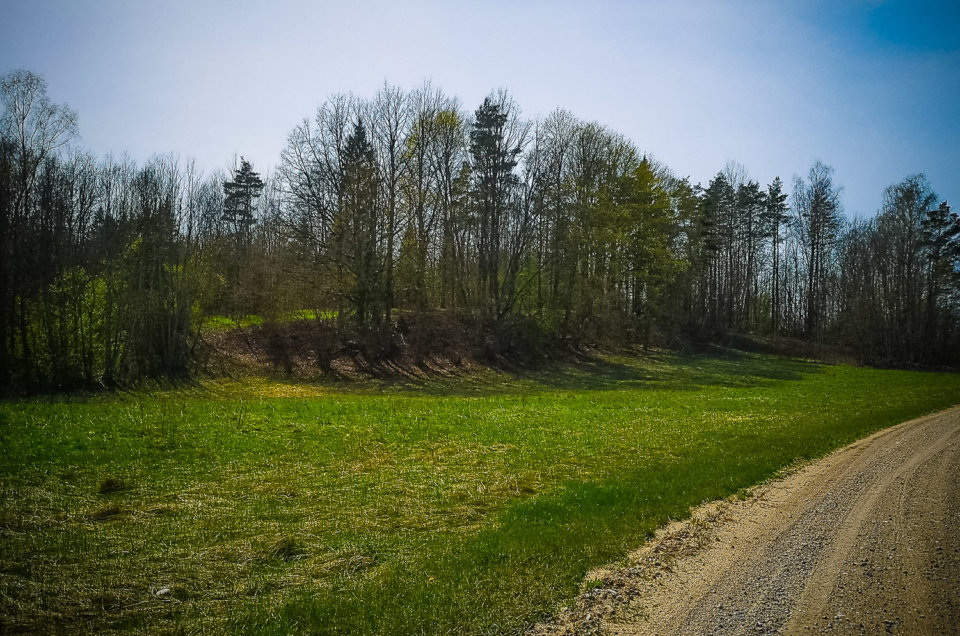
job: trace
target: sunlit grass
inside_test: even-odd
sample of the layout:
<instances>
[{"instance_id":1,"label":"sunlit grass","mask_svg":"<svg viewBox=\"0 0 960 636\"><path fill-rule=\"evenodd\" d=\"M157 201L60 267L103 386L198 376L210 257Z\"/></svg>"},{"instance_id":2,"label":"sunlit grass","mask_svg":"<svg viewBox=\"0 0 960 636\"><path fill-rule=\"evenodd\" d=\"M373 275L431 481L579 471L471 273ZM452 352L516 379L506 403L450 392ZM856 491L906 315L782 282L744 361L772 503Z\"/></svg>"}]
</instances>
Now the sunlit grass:
<instances>
[{"instance_id":1,"label":"sunlit grass","mask_svg":"<svg viewBox=\"0 0 960 636\"><path fill-rule=\"evenodd\" d=\"M276 632L471 633L517 632L571 596L587 568L620 556L669 518L683 516L692 504L737 492L799 459L814 457L879 428L960 401L960 376L945 374L875 370L754 356L610 358L517 375L492 372L396 384L374 383L350 387L249 379L205 383L181 389L74 399L0 403L0 629Z\"/></svg>"},{"instance_id":2,"label":"sunlit grass","mask_svg":"<svg viewBox=\"0 0 960 636\"><path fill-rule=\"evenodd\" d=\"M227 331L240 327L244 328L261 325L265 322L262 316L254 314L250 314L237 318L221 315L212 315L204 317L202 323L203 330L218 331ZM314 320L318 319L331 320L337 316L337 311L326 311L318 312L308 309L304 309L281 316L278 322L289 322L301 320Z\"/></svg>"},{"instance_id":3,"label":"sunlit grass","mask_svg":"<svg viewBox=\"0 0 960 636\"><path fill-rule=\"evenodd\" d=\"M263 324L264 320L261 316L252 314L237 318L233 318L222 315L216 315L206 316L203 320L202 326L204 330L219 331L226 331L240 327L249 327Z\"/></svg>"}]
</instances>

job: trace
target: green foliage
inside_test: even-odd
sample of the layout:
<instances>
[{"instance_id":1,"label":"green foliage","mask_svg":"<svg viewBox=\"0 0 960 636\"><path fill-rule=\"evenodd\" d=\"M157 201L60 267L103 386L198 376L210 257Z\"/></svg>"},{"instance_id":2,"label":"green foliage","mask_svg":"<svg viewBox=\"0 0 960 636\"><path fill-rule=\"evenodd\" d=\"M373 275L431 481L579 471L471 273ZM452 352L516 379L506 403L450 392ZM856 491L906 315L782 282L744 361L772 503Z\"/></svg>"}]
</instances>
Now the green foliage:
<instances>
[{"instance_id":1,"label":"green foliage","mask_svg":"<svg viewBox=\"0 0 960 636\"><path fill-rule=\"evenodd\" d=\"M519 375L493 373L429 382L416 389L377 384L336 392L328 385L282 384L253 379L151 393L126 393L92 399L30 400L0 404L0 525L4 530L0 567L1 629L279 633L515 633L573 597L586 570L623 555L665 520L682 518L693 504L735 493L798 460L815 457L885 426L959 401L958 375L876 370L732 353L725 357L611 357Z\"/></svg>"},{"instance_id":2,"label":"green foliage","mask_svg":"<svg viewBox=\"0 0 960 636\"><path fill-rule=\"evenodd\" d=\"M116 319L116 282L103 276L90 276L82 267L67 270L47 291L44 303L28 303L32 320L29 333L35 371L47 384L63 389L90 386L115 370L116 356L122 349L122 338L112 340L106 333Z\"/></svg>"}]
</instances>

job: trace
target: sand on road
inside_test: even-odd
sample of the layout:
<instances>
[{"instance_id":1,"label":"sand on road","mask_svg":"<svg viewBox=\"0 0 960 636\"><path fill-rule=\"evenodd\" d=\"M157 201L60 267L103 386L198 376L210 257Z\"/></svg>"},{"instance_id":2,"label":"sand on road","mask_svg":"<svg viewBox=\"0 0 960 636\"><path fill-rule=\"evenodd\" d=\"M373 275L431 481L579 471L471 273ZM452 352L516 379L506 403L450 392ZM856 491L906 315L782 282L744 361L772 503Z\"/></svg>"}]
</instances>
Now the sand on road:
<instances>
[{"instance_id":1,"label":"sand on road","mask_svg":"<svg viewBox=\"0 0 960 636\"><path fill-rule=\"evenodd\" d=\"M747 499L711 503L698 508L689 520L669 525L621 565L592 571L575 607L562 611L553 623L535 626L535 634L605 633L610 634L888 634L960 634L960 407L888 428L795 471L786 478L757 487Z\"/></svg>"}]
</instances>

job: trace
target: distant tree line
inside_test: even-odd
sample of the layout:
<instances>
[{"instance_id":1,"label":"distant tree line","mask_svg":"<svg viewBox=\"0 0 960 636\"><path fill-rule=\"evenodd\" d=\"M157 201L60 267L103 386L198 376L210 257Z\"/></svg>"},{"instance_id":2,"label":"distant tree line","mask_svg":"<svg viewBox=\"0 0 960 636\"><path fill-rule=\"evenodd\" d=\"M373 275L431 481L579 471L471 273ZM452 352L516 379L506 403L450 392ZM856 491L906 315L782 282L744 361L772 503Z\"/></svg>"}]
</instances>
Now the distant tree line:
<instances>
[{"instance_id":1,"label":"distant tree line","mask_svg":"<svg viewBox=\"0 0 960 636\"><path fill-rule=\"evenodd\" d=\"M887 188L876 218L847 221L830 167L818 162L787 191L779 178L764 186L749 178L744 168L731 162L704 187L677 176L615 131L558 109L539 121L527 121L506 91L492 93L472 113L429 83L408 93L386 84L371 100L335 94L292 130L275 173L263 177L243 158L229 174L202 175L191 163L161 155L140 166L127 159L95 159L71 143L77 131L76 115L68 107L50 103L43 78L18 70L0 78L3 106L0 128L0 382L7 386L68 388L187 373L208 315L258 315L271 324L308 309L323 334L350 329L389 331L406 316L469 315L492 334L520 319L557 341L659 343L714 339L737 333L785 335L850 348L865 362L894 365L954 365L960 357L960 219L919 174Z\"/></svg>"}]
</instances>

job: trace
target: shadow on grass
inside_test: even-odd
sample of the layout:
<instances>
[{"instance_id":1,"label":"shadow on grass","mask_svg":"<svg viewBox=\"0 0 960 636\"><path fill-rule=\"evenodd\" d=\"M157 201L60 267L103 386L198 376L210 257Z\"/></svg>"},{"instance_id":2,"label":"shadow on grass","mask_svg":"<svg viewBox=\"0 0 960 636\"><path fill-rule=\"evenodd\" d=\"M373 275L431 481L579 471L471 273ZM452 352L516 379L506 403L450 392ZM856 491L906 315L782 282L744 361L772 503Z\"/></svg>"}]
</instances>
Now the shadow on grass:
<instances>
[{"instance_id":1,"label":"shadow on grass","mask_svg":"<svg viewBox=\"0 0 960 636\"><path fill-rule=\"evenodd\" d=\"M710 386L750 387L770 380L800 380L804 375L820 372L820 365L805 361L769 357L728 351L722 356L679 356L659 354L621 361L596 357L581 359L576 364L546 371L532 373L527 377L546 388L577 390L600 390L628 388L681 390Z\"/></svg>"},{"instance_id":2,"label":"shadow on grass","mask_svg":"<svg viewBox=\"0 0 960 636\"><path fill-rule=\"evenodd\" d=\"M170 379L144 381L130 387L55 394L34 395L31 400L45 403L80 402L96 399L121 401L163 396L226 399L256 395L261 382L304 389L304 396L328 394L358 395L411 393L428 397L478 397L524 395L562 391L657 390L692 391L708 387L755 387L769 382L796 380L822 371L822 365L812 361L753 353L727 348L716 347L708 353L682 354L665 351L643 352L630 351L617 354L594 352L578 352L562 360L529 362L522 360L503 360L497 366L439 367L426 364L410 366L394 362L385 362L377 366L375 373L351 377L340 375L324 378L276 374L240 374L225 382L188 376Z\"/></svg>"},{"instance_id":3,"label":"shadow on grass","mask_svg":"<svg viewBox=\"0 0 960 636\"><path fill-rule=\"evenodd\" d=\"M414 391L429 396L463 397L497 395L518 395L541 392L565 391L652 390L697 390L704 387L754 387L773 381L799 380L808 375L822 372L822 365L810 361L770 356L724 349L710 354L682 355L662 352L645 354L630 353L622 355L580 354L570 360L532 367L519 363L479 373L456 373L439 372L423 375L397 373L377 379L374 383L332 383L326 386L338 391L367 393L371 391L392 392Z\"/></svg>"}]
</instances>

